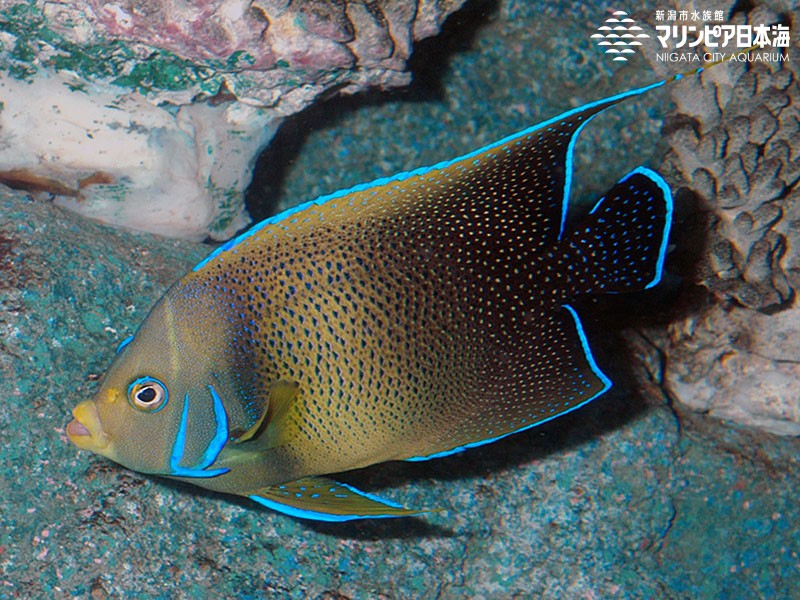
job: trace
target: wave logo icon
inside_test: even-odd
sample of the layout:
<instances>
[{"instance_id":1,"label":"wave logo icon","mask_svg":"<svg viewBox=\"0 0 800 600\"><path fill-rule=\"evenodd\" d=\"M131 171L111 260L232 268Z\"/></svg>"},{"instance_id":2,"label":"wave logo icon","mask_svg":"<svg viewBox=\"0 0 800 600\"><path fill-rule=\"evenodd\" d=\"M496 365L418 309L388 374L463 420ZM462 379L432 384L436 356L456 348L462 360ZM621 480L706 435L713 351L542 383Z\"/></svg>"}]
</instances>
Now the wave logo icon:
<instances>
[{"instance_id":1,"label":"wave logo icon","mask_svg":"<svg viewBox=\"0 0 800 600\"><path fill-rule=\"evenodd\" d=\"M603 52L614 56L613 60L627 62L627 56L635 53L634 47L643 45L638 39L651 37L647 34L643 33L643 29L637 25L633 19L628 17L627 13L623 11L614 11L611 17L607 19L591 37L593 39L598 39L597 45L606 48Z\"/></svg>"}]
</instances>

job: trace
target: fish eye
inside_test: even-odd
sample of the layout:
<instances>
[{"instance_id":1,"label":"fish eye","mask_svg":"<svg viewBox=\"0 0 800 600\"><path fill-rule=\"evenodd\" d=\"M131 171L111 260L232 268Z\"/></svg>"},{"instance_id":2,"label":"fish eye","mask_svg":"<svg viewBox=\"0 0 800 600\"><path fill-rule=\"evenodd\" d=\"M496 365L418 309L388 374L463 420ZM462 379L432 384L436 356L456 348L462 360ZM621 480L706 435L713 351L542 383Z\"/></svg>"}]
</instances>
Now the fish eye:
<instances>
[{"instance_id":1,"label":"fish eye","mask_svg":"<svg viewBox=\"0 0 800 600\"><path fill-rule=\"evenodd\" d=\"M150 377L142 377L132 382L128 389L128 400L133 407L146 412L155 412L161 409L166 403L168 399L168 391L165 385L157 379Z\"/></svg>"}]
</instances>

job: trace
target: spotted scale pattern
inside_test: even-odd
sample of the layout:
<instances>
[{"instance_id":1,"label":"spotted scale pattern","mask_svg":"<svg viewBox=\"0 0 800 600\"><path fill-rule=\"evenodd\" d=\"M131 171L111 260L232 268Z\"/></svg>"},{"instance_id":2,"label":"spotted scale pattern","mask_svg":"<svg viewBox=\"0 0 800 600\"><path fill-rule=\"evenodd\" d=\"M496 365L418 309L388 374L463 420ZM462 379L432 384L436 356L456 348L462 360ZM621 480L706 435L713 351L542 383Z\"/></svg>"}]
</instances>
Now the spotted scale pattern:
<instances>
[{"instance_id":1,"label":"spotted scale pattern","mask_svg":"<svg viewBox=\"0 0 800 600\"><path fill-rule=\"evenodd\" d=\"M231 364L262 393L225 402L243 402L253 422L267 401L269 384L280 379L299 382L299 395L289 414L292 433L282 449L295 477L340 471L388 460L438 456L495 439L570 411L605 391L610 384L594 362L578 317L568 303L576 294L644 288L660 276L668 214L665 187L655 173L642 171L621 182L574 231L564 231L565 194L569 188L573 139L590 117L618 101L620 97L590 105L462 158L320 199L278 219L268 220L210 256L170 291L174 306L187 302L226 324ZM196 298L207 299L200 309Z\"/></svg>"},{"instance_id":2,"label":"spotted scale pattern","mask_svg":"<svg viewBox=\"0 0 800 600\"><path fill-rule=\"evenodd\" d=\"M597 204L568 241L566 251L566 262L570 264L575 275L570 278L570 287L577 293L609 293L648 288L656 284L660 279L672 215L671 203L662 200L669 192L661 179L648 169L636 169L617 184ZM618 223L618 214L626 214L624 226L607 226Z\"/></svg>"}]
</instances>

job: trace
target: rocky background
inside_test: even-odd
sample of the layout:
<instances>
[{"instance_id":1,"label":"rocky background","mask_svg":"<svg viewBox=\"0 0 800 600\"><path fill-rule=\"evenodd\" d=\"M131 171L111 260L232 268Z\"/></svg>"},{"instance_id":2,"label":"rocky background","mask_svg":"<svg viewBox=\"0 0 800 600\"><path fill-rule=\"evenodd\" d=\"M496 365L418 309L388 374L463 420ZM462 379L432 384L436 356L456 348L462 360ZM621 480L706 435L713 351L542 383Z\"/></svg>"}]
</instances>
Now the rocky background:
<instances>
[{"instance_id":1,"label":"rocky background","mask_svg":"<svg viewBox=\"0 0 800 600\"><path fill-rule=\"evenodd\" d=\"M240 500L133 473L69 446L63 430L72 406L92 393L118 342L131 333L166 287L210 251L206 245L111 229L54 207L40 195L3 190L0 199L0 417L0 597L116 597L125 595L306 598L619 597L798 597L800 534L797 385L793 383L796 261L792 243L797 172L796 78L791 64L726 65L618 107L588 125L576 149L576 201L591 202L627 170L643 162L662 170L676 193L678 211L665 284L644 295L603 299L582 309L599 360L617 384L611 393L575 414L486 447L430 463L382 465L343 477L360 488L415 506L438 506L446 510L422 519L325 525L293 520ZM471 3L448 19L443 36L416 46L415 82L409 92L332 100L285 120L274 146L262 157L249 202L250 212L265 214L331 190L452 157L569 108L655 79L645 54L621 68L606 62L588 38L604 19L595 4L500 1ZM724 5L732 21L788 19L795 13L776 3L751 10ZM653 27L655 11L668 7L652 2L632 16Z\"/></svg>"},{"instance_id":2,"label":"rocky background","mask_svg":"<svg viewBox=\"0 0 800 600\"><path fill-rule=\"evenodd\" d=\"M677 198L694 210L678 230L675 242L681 250L685 277L704 291L669 327L666 340L660 342L666 362L663 382L671 396L694 410L785 435L800 436L800 310L797 306L797 291L800 287L800 110L800 76L794 56L800 55L798 36L795 31L789 55L795 61L728 65L678 83L671 92L676 106L664 129L670 146L662 169L677 192ZM734 23L791 23L789 3L776 3L733 15Z\"/></svg>"},{"instance_id":3,"label":"rocky background","mask_svg":"<svg viewBox=\"0 0 800 600\"><path fill-rule=\"evenodd\" d=\"M257 0L124 0L117 2L85 1L3 0L0 4L0 73L0 182L53 198L57 204L102 222L187 240L226 239L251 222L242 202L255 159L270 140L284 118L308 106L324 94L350 94L372 88L387 89L408 84L411 76L407 66L414 42L436 34L445 18L465 0L395 0L390 2Z\"/></svg>"}]
</instances>

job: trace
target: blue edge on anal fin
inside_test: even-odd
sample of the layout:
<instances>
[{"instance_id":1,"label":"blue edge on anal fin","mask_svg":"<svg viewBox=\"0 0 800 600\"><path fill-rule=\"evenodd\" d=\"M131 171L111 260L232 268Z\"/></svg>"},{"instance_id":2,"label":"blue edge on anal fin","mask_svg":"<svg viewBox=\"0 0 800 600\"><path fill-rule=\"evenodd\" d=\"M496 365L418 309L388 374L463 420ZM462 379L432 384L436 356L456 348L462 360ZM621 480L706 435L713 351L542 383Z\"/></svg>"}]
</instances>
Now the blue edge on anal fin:
<instances>
[{"instance_id":1,"label":"blue edge on anal fin","mask_svg":"<svg viewBox=\"0 0 800 600\"><path fill-rule=\"evenodd\" d=\"M248 497L252 500L270 509L292 517L327 522L343 522L364 519L389 518L398 518L407 516L409 515L395 515L391 514L379 515L337 515L299 509L268 499L256 495Z\"/></svg>"},{"instance_id":2,"label":"blue edge on anal fin","mask_svg":"<svg viewBox=\"0 0 800 600\"><path fill-rule=\"evenodd\" d=\"M409 515L399 514L373 514L367 515L351 514L345 515L326 513L297 508L257 495L249 495L250 499L268 508L292 517L329 522L343 522L362 519L385 518L397 518ZM343 487L358 496L362 496L391 508L403 509L404 506L376 495L364 492L344 483L336 482L335 485Z\"/></svg>"},{"instance_id":3,"label":"blue edge on anal fin","mask_svg":"<svg viewBox=\"0 0 800 600\"><path fill-rule=\"evenodd\" d=\"M250 499L270 509L292 517L329 522L342 522L350 520L354 520L369 517L355 516L342 516L302 510L259 496L251 495Z\"/></svg>"},{"instance_id":4,"label":"blue edge on anal fin","mask_svg":"<svg viewBox=\"0 0 800 600\"><path fill-rule=\"evenodd\" d=\"M604 388L582 402L558 414L538 421L498 436L474 442L430 455L406 458L407 462L416 462L449 456L469 449L489 444L509 436L541 425L578 409L584 406L609 390L614 385L611 381L599 367L596 362L590 348L579 317L574 309L566 304L562 307L568 311L574 322L586 360L595 376L602 382Z\"/></svg>"}]
</instances>

